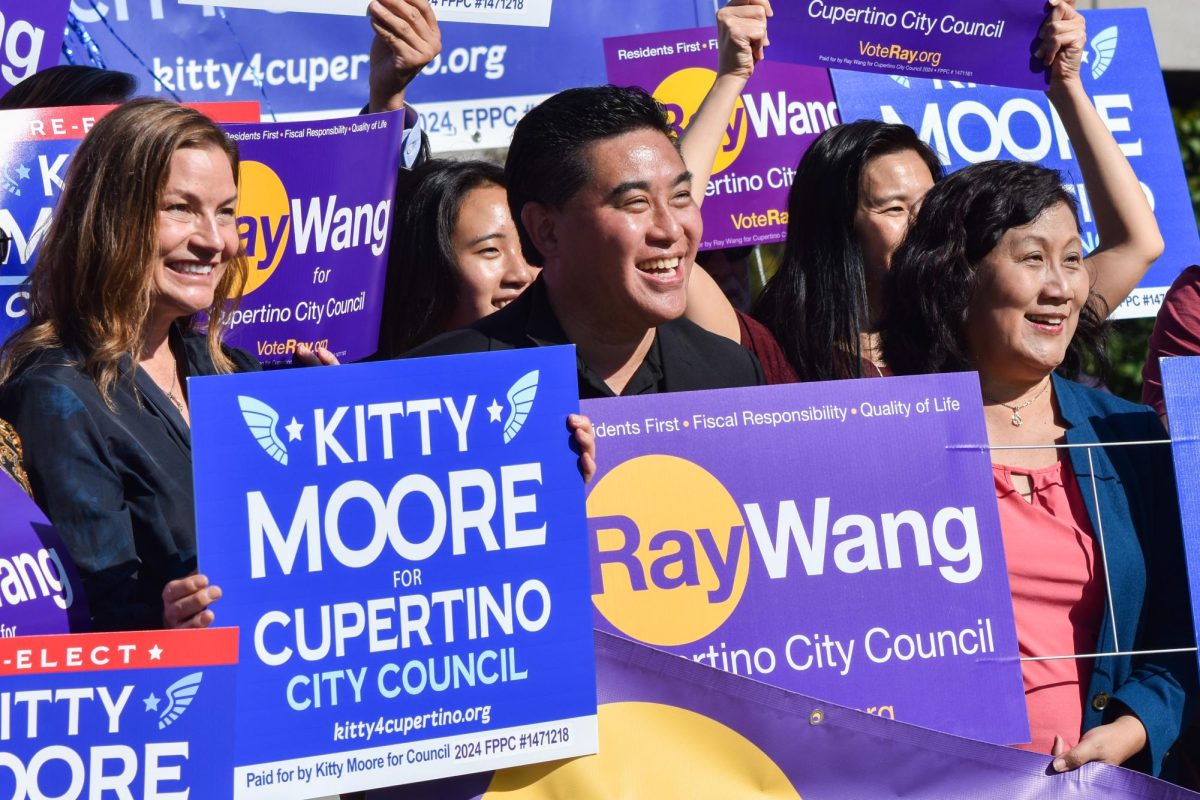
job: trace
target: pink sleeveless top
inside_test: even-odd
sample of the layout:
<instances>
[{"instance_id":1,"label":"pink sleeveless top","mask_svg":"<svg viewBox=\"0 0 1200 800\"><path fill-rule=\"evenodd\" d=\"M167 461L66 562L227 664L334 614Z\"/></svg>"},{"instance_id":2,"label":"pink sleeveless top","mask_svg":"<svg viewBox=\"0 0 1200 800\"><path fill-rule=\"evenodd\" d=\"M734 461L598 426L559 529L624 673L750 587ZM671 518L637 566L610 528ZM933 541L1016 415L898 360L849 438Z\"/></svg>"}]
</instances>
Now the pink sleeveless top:
<instances>
[{"instance_id":1,"label":"pink sleeveless top","mask_svg":"<svg viewBox=\"0 0 1200 800\"><path fill-rule=\"evenodd\" d=\"M993 470L1021 657L1095 653L1105 600L1103 564L1077 479L1069 464L1059 460L1053 467L1032 470L995 464ZM1032 741L1017 747L1049 755L1056 733L1072 748L1080 739L1084 705L1093 664L1091 659L1065 659L1046 661L1023 661L1022 670ZM1033 487L1032 502L1027 502L1012 484L1011 474L1028 475Z\"/></svg>"}]
</instances>

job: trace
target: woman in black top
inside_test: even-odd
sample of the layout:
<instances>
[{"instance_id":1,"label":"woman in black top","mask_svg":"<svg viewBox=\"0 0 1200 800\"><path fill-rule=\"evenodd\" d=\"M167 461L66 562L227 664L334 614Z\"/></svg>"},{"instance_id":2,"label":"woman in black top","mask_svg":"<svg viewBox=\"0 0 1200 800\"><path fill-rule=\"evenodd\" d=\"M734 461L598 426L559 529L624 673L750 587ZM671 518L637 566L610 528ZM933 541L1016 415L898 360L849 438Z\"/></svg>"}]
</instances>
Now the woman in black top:
<instances>
[{"instance_id":1,"label":"woman in black top","mask_svg":"<svg viewBox=\"0 0 1200 800\"><path fill-rule=\"evenodd\" d=\"M125 104L98 122L76 152L56 213L30 277L29 321L0 350L0 417L10 420L20 434L33 494L61 534L81 572L97 630L206 626L214 619L208 606L221 595L196 569L189 407L185 386L189 376L257 369L249 355L221 347L220 309L240 295L246 272L236 227L238 149L219 128L198 112L164 101L148 99ZM203 331L196 322L203 311L213 320Z\"/></svg>"}]
</instances>

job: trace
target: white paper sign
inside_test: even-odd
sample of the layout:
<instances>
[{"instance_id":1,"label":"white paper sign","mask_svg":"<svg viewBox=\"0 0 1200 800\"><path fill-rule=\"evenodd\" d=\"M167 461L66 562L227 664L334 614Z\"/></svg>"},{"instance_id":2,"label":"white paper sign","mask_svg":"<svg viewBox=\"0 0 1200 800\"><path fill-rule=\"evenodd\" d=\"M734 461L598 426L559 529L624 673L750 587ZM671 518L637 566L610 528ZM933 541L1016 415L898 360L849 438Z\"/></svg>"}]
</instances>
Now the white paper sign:
<instances>
[{"instance_id":1,"label":"white paper sign","mask_svg":"<svg viewBox=\"0 0 1200 800\"><path fill-rule=\"evenodd\" d=\"M545 27L549 25L553 0L428 0L440 22L463 22L536 27ZM219 6L230 8L255 9L277 12L297 12L365 16L370 0L178 0L181 4Z\"/></svg>"}]
</instances>

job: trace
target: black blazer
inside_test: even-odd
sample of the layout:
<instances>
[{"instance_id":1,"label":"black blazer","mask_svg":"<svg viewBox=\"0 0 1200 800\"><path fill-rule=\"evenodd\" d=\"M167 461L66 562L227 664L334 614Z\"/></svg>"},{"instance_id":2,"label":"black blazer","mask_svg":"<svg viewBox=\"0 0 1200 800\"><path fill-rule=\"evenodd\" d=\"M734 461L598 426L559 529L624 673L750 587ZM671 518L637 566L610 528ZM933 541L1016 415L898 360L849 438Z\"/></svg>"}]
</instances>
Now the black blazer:
<instances>
[{"instance_id":1,"label":"black blazer","mask_svg":"<svg viewBox=\"0 0 1200 800\"><path fill-rule=\"evenodd\" d=\"M686 319L681 318L658 326L656 340L649 355L626 389L625 394L687 391L762 385L765 381L760 364L753 354L726 338L710 333ZM406 353L404 357L419 357L566 344L570 342L550 305L543 282L540 276L523 294L504 308L484 318L471 327L444 334ZM577 364L581 399L613 396L613 392L580 359Z\"/></svg>"},{"instance_id":2,"label":"black blazer","mask_svg":"<svg viewBox=\"0 0 1200 800\"><path fill-rule=\"evenodd\" d=\"M161 628L163 611L161 592L167 582L188 575L197 566L190 430L177 409L142 369L124 370L110 392L115 411L104 402L92 378L82 368L78 352L55 347L30 358L0 389L0 416L11 421L24 444L24 460L35 500L55 525L79 569L96 630L128 630ZM201 334L172 334L172 348L190 376L216 373ZM243 351L227 350L240 372L259 369L257 362Z\"/></svg>"}]
</instances>

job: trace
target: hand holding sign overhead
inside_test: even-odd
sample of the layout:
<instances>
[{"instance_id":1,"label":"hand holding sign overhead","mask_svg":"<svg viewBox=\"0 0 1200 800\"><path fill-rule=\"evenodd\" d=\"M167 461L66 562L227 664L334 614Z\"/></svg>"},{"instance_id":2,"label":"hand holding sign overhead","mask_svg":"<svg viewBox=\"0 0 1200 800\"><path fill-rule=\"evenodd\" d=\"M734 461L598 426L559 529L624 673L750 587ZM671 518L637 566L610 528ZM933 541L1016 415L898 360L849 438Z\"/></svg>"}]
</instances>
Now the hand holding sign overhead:
<instances>
[{"instance_id":1,"label":"hand holding sign overhead","mask_svg":"<svg viewBox=\"0 0 1200 800\"><path fill-rule=\"evenodd\" d=\"M1059 83L1068 80L1079 81L1081 65L1087 37L1084 19L1074 7L1074 0L1048 0L1053 8L1040 32L1041 44L1035 53L1050 69L1051 83Z\"/></svg>"},{"instance_id":2,"label":"hand holding sign overhead","mask_svg":"<svg viewBox=\"0 0 1200 800\"><path fill-rule=\"evenodd\" d=\"M765 57L764 49L769 43L767 28L767 18L773 14L770 0L732 0L717 13L718 35L720 51L718 76L731 75L746 80L753 74L755 64Z\"/></svg>"},{"instance_id":3,"label":"hand holding sign overhead","mask_svg":"<svg viewBox=\"0 0 1200 800\"><path fill-rule=\"evenodd\" d=\"M745 85L754 72L755 65L765 57L764 49L769 43L767 20L773 13L770 0L731 0L717 15L719 51L717 77L680 139L680 150L686 164L693 173L692 196L698 205L703 203L717 150L725 137L728 123Z\"/></svg>"},{"instance_id":4,"label":"hand holding sign overhead","mask_svg":"<svg viewBox=\"0 0 1200 800\"><path fill-rule=\"evenodd\" d=\"M436 17L427 0L374 0L367 9L376 35L371 43L369 80L370 92L369 110L373 113L403 109L405 89L422 69L440 53L442 48L440 31Z\"/></svg>"}]
</instances>

